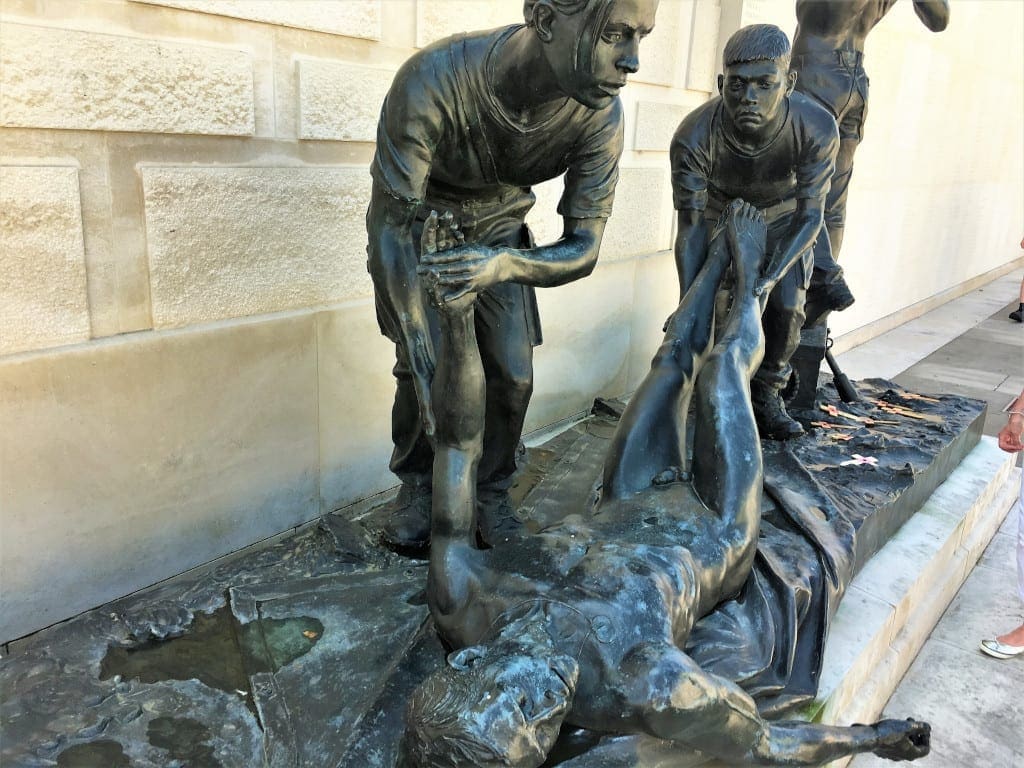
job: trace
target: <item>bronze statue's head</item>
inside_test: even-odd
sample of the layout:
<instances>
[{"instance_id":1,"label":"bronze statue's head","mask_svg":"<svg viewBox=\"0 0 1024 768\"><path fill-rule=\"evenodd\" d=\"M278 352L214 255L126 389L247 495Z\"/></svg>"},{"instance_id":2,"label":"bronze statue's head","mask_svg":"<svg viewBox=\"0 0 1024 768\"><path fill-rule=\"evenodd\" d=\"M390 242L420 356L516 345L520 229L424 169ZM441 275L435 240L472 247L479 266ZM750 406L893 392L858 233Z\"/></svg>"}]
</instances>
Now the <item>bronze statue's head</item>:
<instances>
[{"instance_id":1,"label":"bronze statue's head","mask_svg":"<svg viewBox=\"0 0 1024 768\"><path fill-rule=\"evenodd\" d=\"M524 0L524 15L527 25L532 28L543 45L544 55L562 92L594 110L607 107L625 84L628 75L639 71L639 42L653 29L658 0Z\"/></svg>"},{"instance_id":2,"label":"bronze statue's head","mask_svg":"<svg viewBox=\"0 0 1024 768\"><path fill-rule=\"evenodd\" d=\"M737 132L755 135L771 127L785 108L786 100L791 93L796 81L796 74L789 71L791 46L785 33L775 25L759 24L741 28L730 37L723 52L723 74L718 77L718 85L726 114Z\"/></svg>"},{"instance_id":3,"label":"bronze statue's head","mask_svg":"<svg viewBox=\"0 0 1024 768\"><path fill-rule=\"evenodd\" d=\"M572 657L537 648L530 649L522 643L499 642L491 645L467 647L448 656L447 667L428 678L414 693L408 705L403 749L405 760L418 768L538 768L556 741L563 720L570 708L578 676L578 666Z\"/></svg>"}]
</instances>

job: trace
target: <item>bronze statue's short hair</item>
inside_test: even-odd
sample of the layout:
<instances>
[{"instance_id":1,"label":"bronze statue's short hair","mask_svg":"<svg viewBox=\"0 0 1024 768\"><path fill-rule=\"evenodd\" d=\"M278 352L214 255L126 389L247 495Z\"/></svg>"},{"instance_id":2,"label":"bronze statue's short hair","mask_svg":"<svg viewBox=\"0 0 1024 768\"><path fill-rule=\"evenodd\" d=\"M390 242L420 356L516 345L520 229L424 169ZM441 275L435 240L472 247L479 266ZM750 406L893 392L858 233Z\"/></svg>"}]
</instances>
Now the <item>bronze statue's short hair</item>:
<instances>
[{"instance_id":1,"label":"bronze statue's short hair","mask_svg":"<svg viewBox=\"0 0 1024 768\"><path fill-rule=\"evenodd\" d=\"M544 0L557 11L564 15L573 15L585 9L591 2L591 0ZM532 26L534 9L540 0L524 0L523 12L526 23Z\"/></svg>"},{"instance_id":2,"label":"bronze statue's short hair","mask_svg":"<svg viewBox=\"0 0 1024 768\"><path fill-rule=\"evenodd\" d=\"M790 42L786 34L777 26L769 24L757 24L742 27L729 38L723 51L723 64L725 68L735 64L757 61L778 61L788 70L791 52Z\"/></svg>"},{"instance_id":3,"label":"bronze statue's short hair","mask_svg":"<svg viewBox=\"0 0 1024 768\"><path fill-rule=\"evenodd\" d=\"M402 747L404 756L417 768L460 768L464 767L506 766L510 764L507 755L500 752L494 744L483 739L465 710L474 703L468 700L477 693L467 675L454 673L444 668L430 676L414 691L406 710L406 727Z\"/></svg>"}]
</instances>

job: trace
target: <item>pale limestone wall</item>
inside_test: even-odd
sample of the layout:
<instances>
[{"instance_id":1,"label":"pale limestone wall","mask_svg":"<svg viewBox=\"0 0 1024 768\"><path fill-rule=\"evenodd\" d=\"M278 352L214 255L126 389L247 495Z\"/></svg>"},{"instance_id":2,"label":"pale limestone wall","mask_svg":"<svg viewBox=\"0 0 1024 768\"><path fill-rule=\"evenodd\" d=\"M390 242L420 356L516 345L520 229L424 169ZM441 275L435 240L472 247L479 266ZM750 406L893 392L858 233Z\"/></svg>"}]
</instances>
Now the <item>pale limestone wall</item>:
<instances>
[{"instance_id":1,"label":"pale limestone wall","mask_svg":"<svg viewBox=\"0 0 1024 768\"><path fill-rule=\"evenodd\" d=\"M365 215L377 114L394 72L416 48L454 32L518 22L522 2L513 0L0 0L0 341L0 642L21 635L393 486L388 470L393 348L378 332L365 260ZM536 351L537 385L528 428L539 428L586 409L596 395L621 395L641 376L660 323L675 301L667 143L678 120L709 96L720 12L716 1L664 0L655 32L643 46L641 71L624 95L627 141L615 208L596 273L582 282L540 293L546 343ZM541 242L559 237L559 179L538 189L539 202L530 219Z\"/></svg>"},{"instance_id":2,"label":"pale limestone wall","mask_svg":"<svg viewBox=\"0 0 1024 768\"><path fill-rule=\"evenodd\" d=\"M453 32L518 22L520 0L0 0L0 353L0 641L10 639L388 488L396 482L387 470L393 351L378 331L365 261L364 221L377 111L395 70L416 48ZM847 321L861 326L1016 257L1021 199L1006 179L1020 165L1020 47L978 51L983 29L1020 41L1021 6L986 0L956 3L954 31L936 38L906 22L894 22L875 45L896 49L873 66L900 73L877 90L850 216L872 225L849 235L847 263L862 299ZM595 396L629 392L643 375L678 290L670 250L674 231L667 149L677 123L714 90L719 44L743 15L781 13L783 6L731 0L661 0L656 30L641 48L641 70L623 94L627 139L614 211L595 274L570 286L539 291L546 343L536 350L536 387L527 429L538 429L587 408ZM529 220L540 242L559 237L559 180L540 185ZM937 136L903 140L895 129L901 120L934 127ZM1003 118L983 141L938 143L980 134L981 119ZM958 110L950 112L947 94L956 89ZM875 274L901 278L873 285ZM919 237L937 222L934 238Z\"/></svg>"}]
</instances>

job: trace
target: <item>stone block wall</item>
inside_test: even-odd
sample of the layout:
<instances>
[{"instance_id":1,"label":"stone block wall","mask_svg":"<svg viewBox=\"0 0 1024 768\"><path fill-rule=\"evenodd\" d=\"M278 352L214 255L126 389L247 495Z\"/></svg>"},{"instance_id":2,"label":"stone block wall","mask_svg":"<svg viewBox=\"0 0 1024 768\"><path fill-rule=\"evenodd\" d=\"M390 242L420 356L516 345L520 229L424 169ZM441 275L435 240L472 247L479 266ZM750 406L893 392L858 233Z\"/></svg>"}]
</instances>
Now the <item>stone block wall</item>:
<instances>
[{"instance_id":1,"label":"stone block wall","mask_svg":"<svg viewBox=\"0 0 1024 768\"><path fill-rule=\"evenodd\" d=\"M0 0L0 358L0 643L293 527L394 485L388 468L393 349L378 333L365 261L364 220L377 112L394 72L415 49L452 33L521 21L520 0ZM1007 190L1008 172L1019 159L1019 109L1020 74L970 38L1002 20L1005 38L1022 16L1018 4L971 0L961 28L944 40L895 25L896 41L911 40L884 65L901 68L874 105L873 145L853 219L888 222L875 235L851 233L847 250L861 274L904 267L909 272L853 317L861 325L1014 259L1016 242L1000 247L1010 229L1019 237L1020 199ZM748 16L783 12L772 0L661 0L656 30L641 46L641 70L623 92L627 141L615 205L596 272L580 282L539 292L546 343L536 350L536 388L527 429L538 429L586 409L595 396L627 393L642 376L678 289L670 250L673 228L667 148L678 121L714 91L720 40ZM944 193L922 197L914 177L900 177L900 239L891 240L893 212L870 209L885 202L884 166L907 158L934 165ZM560 235L560 180L541 185L530 222L540 242ZM1002 102L979 101L965 88L950 118L948 85L998 71L1008 78ZM971 228L924 239L931 221L952 215ZM953 141L966 126L979 141L956 151L934 150L931 141ZM918 127L910 138L890 128L884 110ZM1019 61L1019 43L1000 54Z\"/></svg>"},{"instance_id":2,"label":"stone block wall","mask_svg":"<svg viewBox=\"0 0 1024 768\"><path fill-rule=\"evenodd\" d=\"M519 22L518 0L4 0L0 4L0 406L0 641L6 641L298 525L395 484L388 470L393 350L377 329L365 253L365 224L377 115L395 70L415 49L452 33ZM621 395L645 368L651 333L675 301L669 248L673 229L666 147L676 122L710 94L718 29L717 0L664 0L655 33L643 44L641 72L625 92L627 145L615 207L596 274L577 284L540 292L546 341L537 351L537 388L528 428L536 429L584 410L596 395ZM541 241L559 237L560 179L542 186L531 223ZM633 342L639 325L644 352Z\"/></svg>"}]
</instances>

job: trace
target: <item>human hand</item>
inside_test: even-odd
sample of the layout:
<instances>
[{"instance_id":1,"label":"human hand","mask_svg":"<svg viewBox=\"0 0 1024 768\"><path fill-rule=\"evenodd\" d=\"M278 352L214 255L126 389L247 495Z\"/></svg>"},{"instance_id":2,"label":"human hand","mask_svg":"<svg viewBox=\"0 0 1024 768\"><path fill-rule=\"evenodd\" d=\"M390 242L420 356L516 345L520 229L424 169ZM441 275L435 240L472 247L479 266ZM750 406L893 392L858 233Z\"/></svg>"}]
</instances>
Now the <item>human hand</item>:
<instances>
[{"instance_id":1,"label":"human hand","mask_svg":"<svg viewBox=\"0 0 1024 768\"><path fill-rule=\"evenodd\" d=\"M928 754L930 750L930 724L908 718L907 720L883 720L871 726L875 732L878 744L872 751L877 756L894 761L915 760Z\"/></svg>"},{"instance_id":2,"label":"human hand","mask_svg":"<svg viewBox=\"0 0 1024 768\"><path fill-rule=\"evenodd\" d=\"M1024 418L1017 415L1013 414L1006 425L1002 428L998 434L998 445L1004 451L1010 453L1015 453L1024 450L1024 443L1022 443L1022 435L1024 435Z\"/></svg>"},{"instance_id":3,"label":"human hand","mask_svg":"<svg viewBox=\"0 0 1024 768\"><path fill-rule=\"evenodd\" d=\"M418 271L431 287L431 294L439 308L453 308L471 304L478 293L504 280L504 259L501 250L475 244L466 245L462 238L457 244L445 249L435 248L432 252L424 250Z\"/></svg>"},{"instance_id":4,"label":"human hand","mask_svg":"<svg viewBox=\"0 0 1024 768\"><path fill-rule=\"evenodd\" d=\"M465 249L465 238L450 211L439 217L433 210L425 222L421 242L421 260L418 274L423 279L430 301L441 311L450 313L468 310L476 300L476 292L467 291L458 296L451 296L446 283L440 280L438 271L432 267L433 260L439 259L438 254L449 253L457 248Z\"/></svg>"}]
</instances>

